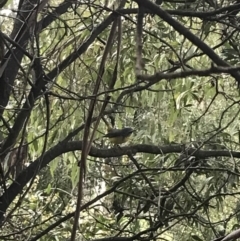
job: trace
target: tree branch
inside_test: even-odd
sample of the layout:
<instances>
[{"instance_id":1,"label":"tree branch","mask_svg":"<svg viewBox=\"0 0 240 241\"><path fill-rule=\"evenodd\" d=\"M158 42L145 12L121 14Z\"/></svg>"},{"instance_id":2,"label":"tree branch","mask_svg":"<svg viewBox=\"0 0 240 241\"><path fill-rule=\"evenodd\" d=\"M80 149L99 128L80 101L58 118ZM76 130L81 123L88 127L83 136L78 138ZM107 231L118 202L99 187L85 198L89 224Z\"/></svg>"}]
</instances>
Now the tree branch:
<instances>
[{"instance_id":1,"label":"tree branch","mask_svg":"<svg viewBox=\"0 0 240 241\"><path fill-rule=\"evenodd\" d=\"M231 67L231 65L226 62L217 55L211 47L210 47L199 38L191 32L179 22L172 18L173 17L160 7L152 2L148 0L133 0L136 2L140 5L141 5L150 10L161 18L171 26L178 32L188 39L191 42L204 52L213 62L220 66L227 67ZM235 73L231 73L231 74L235 79L238 83L239 86L240 84L240 72L233 72Z\"/></svg>"},{"instance_id":2,"label":"tree branch","mask_svg":"<svg viewBox=\"0 0 240 241\"><path fill-rule=\"evenodd\" d=\"M78 150L82 150L82 141L74 141L67 143L63 141L46 152L43 158L38 158L20 174L14 183L10 185L6 192L0 198L0 220L2 219L5 212L8 207L18 194L22 191L24 187L29 181L33 176L38 167L40 172L40 170L45 167L54 159L60 155L64 153ZM100 149L92 146L90 150L89 155L93 157L104 158L114 157L118 157L126 155L130 152L134 154L141 152L142 153L146 153L157 154L162 155L170 153L182 153L184 150L182 145L176 145L158 146L152 145L140 144L131 146L121 147L121 149L117 147L109 149ZM200 150L193 148L189 148L187 151L188 155L191 155L201 159L212 157L229 157L240 158L240 152L232 152L227 150L211 151L206 151Z\"/></svg>"}]
</instances>

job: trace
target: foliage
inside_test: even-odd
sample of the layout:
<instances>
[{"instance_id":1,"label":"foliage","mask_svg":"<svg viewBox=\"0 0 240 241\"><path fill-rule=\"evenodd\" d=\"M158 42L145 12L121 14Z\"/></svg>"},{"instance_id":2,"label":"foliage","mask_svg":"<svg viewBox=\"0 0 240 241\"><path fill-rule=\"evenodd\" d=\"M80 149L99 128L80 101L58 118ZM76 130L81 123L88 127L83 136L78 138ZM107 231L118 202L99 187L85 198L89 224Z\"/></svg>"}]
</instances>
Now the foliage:
<instances>
[{"instance_id":1,"label":"foliage","mask_svg":"<svg viewBox=\"0 0 240 241\"><path fill-rule=\"evenodd\" d=\"M240 156L239 143L240 134L239 117L239 93L240 73L238 68L239 60L239 35L238 27L240 4L233 1L179 1L167 0L158 6L148 0L138 0L126 2L123 8L118 8L117 2L87 1L74 2L66 1L41 2L32 0L19 2L17 11L1 17L0 52L0 121L1 193L0 200L1 240L69 240L76 220L75 214L81 181L79 162L84 151L84 133L87 129L91 103L96 99L90 130L92 134L107 95L112 96L102 116L110 123L114 119L116 128L131 126L135 131L130 141L120 146L113 146L103 135L107 130L106 123L101 119L96 131L86 163L86 175L83 187L83 196L76 240L130 241L135 239L148 240L164 239L169 240L221 240L231 231L239 228L239 160ZM108 43L114 24L117 26L110 47ZM96 89L99 76L101 85ZM104 53L108 56L104 62Z\"/></svg>"}]
</instances>

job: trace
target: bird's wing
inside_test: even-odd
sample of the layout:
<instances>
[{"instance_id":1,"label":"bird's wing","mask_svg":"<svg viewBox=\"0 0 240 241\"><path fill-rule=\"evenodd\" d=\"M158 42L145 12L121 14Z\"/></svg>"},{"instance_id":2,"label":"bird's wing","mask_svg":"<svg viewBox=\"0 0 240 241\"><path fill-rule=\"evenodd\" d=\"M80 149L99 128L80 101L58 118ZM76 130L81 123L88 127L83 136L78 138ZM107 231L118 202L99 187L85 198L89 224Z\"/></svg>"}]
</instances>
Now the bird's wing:
<instances>
[{"instance_id":1,"label":"bird's wing","mask_svg":"<svg viewBox=\"0 0 240 241\"><path fill-rule=\"evenodd\" d=\"M133 129L129 128L125 128L121 129L114 129L109 132L109 133L104 136L105 137L113 138L118 137L128 137L133 131Z\"/></svg>"},{"instance_id":2,"label":"bird's wing","mask_svg":"<svg viewBox=\"0 0 240 241\"><path fill-rule=\"evenodd\" d=\"M112 129L114 130L110 130L112 131L103 136L105 137L114 138L115 137L119 137L123 135L122 130L120 129Z\"/></svg>"}]
</instances>

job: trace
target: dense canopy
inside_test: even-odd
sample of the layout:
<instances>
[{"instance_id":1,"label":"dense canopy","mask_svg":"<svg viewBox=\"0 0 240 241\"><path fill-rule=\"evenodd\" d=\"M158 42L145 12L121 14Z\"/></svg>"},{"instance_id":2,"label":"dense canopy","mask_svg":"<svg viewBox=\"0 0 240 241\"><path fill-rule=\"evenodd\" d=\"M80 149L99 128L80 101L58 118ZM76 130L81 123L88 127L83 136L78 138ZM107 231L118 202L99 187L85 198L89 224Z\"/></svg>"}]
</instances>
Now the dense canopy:
<instances>
[{"instance_id":1,"label":"dense canopy","mask_svg":"<svg viewBox=\"0 0 240 241\"><path fill-rule=\"evenodd\" d=\"M169 0L165 1L135 0L109 0L50 1L23 0L10 2L1 1L0 63L0 240L44 240L131 241L135 240L146 241L165 240L226 241L240 237L239 223L240 215L240 147L240 127L239 123L240 109L240 37L239 32L240 2L231 0ZM115 140L108 139L119 135L121 139Z\"/></svg>"}]
</instances>

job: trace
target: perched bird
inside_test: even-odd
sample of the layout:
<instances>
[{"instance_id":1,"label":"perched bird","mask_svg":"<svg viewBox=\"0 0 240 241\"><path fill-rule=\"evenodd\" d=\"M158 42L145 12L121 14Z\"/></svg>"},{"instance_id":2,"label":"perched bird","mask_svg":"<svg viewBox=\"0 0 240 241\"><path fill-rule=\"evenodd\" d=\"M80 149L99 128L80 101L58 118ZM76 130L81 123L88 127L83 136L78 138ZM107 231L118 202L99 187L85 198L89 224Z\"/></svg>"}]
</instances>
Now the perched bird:
<instances>
[{"instance_id":1,"label":"perched bird","mask_svg":"<svg viewBox=\"0 0 240 241\"><path fill-rule=\"evenodd\" d=\"M108 133L102 137L108 137L110 142L111 142L116 145L121 144L127 142L129 138L134 131L135 130L129 127L126 127L122 129L116 129L108 128Z\"/></svg>"}]
</instances>

